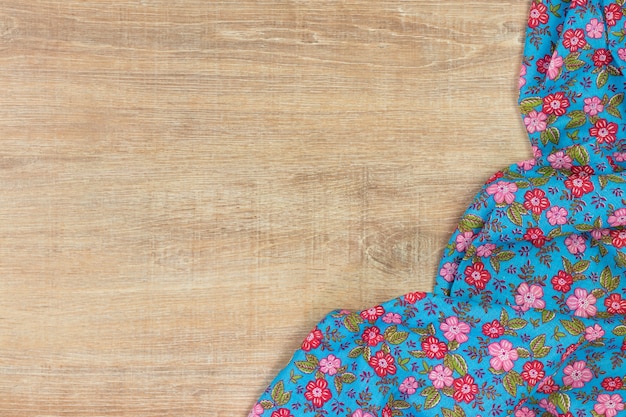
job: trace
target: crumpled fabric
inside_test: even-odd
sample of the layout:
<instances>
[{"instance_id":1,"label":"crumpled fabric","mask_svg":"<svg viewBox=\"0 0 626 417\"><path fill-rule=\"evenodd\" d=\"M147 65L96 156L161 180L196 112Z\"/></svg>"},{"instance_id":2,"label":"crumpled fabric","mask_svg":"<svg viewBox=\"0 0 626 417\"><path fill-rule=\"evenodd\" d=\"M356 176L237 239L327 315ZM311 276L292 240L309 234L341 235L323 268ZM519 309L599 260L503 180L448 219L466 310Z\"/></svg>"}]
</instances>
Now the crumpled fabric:
<instances>
[{"instance_id":1,"label":"crumpled fabric","mask_svg":"<svg viewBox=\"0 0 626 417\"><path fill-rule=\"evenodd\" d=\"M625 94L626 24L624 0L536 0L531 3L519 87L519 107L534 153L534 159L520 162L494 174L475 197L446 247L433 293L413 292L359 312L339 310L330 313L310 332L285 369L272 382L250 412L251 417L272 417L509 416L626 416L626 197L624 193L626 158Z\"/></svg>"}]
</instances>

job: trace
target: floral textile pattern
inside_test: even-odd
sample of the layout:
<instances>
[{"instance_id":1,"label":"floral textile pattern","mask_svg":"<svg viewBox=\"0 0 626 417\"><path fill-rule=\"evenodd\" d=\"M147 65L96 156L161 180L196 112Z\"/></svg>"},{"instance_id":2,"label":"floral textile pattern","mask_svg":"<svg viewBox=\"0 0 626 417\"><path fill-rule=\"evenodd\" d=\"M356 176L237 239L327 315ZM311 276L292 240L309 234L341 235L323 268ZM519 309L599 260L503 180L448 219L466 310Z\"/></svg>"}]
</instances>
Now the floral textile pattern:
<instances>
[{"instance_id":1,"label":"floral textile pattern","mask_svg":"<svg viewBox=\"0 0 626 417\"><path fill-rule=\"evenodd\" d=\"M411 293L359 312L340 310L330 313L309 333L299 349L253 407L250 417L273 417L509 416L522 417L626 416L626 198L624 194L626 158L626 134L624 94L626 87L626 0L532 0L527 25L526 42L520 75L519 109L533 149L534 157L497 172L486 182L460 220L444 252L433 294Z\"/></svg>"}]
</instances>

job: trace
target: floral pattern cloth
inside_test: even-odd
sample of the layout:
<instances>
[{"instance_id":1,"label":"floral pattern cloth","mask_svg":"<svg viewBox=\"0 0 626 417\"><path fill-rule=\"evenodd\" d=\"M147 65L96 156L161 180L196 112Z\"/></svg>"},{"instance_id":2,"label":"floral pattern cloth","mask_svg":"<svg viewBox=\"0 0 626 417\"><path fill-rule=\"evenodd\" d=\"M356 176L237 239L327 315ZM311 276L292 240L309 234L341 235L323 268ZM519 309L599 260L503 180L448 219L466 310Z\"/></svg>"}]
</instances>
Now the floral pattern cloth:
<instances>
[{"instance_id":1,"label":"floral pattern cloth","mask_svg":"<svg viewBox=\"0 0 626 417\"><path fill-rule=\"evenodd\" d=\"M624 95L626 88L626 0L534 0L530 6L525 50L520 75L520 111L536 156L492 175L461 219L445 251L433 294L414 292L359 312L339 310L330 313L309 333L287 367L276 377L250 412L250 417L292 417L489 416L512 415L516 417L555 416L626 416L626 201L624 194L626 158L626 133Z\"/></svg>"}]
</instances>

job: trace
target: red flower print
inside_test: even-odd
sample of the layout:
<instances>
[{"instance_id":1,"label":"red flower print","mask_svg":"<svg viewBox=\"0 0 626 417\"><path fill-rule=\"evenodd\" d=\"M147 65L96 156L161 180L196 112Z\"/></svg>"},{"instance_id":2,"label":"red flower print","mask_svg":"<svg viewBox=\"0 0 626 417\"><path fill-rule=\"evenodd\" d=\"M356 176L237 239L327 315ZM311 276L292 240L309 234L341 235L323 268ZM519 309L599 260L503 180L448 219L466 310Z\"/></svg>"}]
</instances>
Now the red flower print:
<instances>
[{"instance_id":1,"label":"red flower print","mask_svg":"<svg viewBox=\"0 0 626 417\"><path fill-rule=\"evenodd\" d=\"M623 14L620 5L612 3L604 8L605 15L605 19L608 26L615 26L619 20L623 17Z\"/></svg>"},{"instance_id":2,"label":"red flower print","mask_svg":"<svg viewBox=\"0 0 626 417\"><path fill-rule=\"evenodd\" d=\"M478 385L474 383L473 377L467 374L460 378L455 379L453 383L454 390L453 397L455 401L461 402L465 402L469 403L474 400L475 396L478 392Z\"/></svg>"},{"instance_id":3,"label":"red flower print","mask_svg":"<svg viewBox=\"0 0 626 417\"><path fill-rule=\"evenodd\" d=\"M482 327L482 331L485 336L492 338L497 338L503 335L505 331L504 327L501 324L497 319L495 319L489 323L485 323Z\"/></svg>"},{"instance_id":4,"label":"red flower print","mask_svg":"<svg viewBox=\"0 0 626 417\"><path fill-rule=\"evenodd\" d=\"M488 184L492 183L501 178L504 176L503 172L499 171L494 174L487 180L486 184Z\"/></svg>"},{"instance_id":5,"label":"red flower print","mask_svg":"<svg viewBox=\"0 0 626 417\"><path fill-rule=\"evenodd\" d=\"M544 365L539 361L534 360L525 363L521 375L522 379L527 382L530 386L534 386L545 376Z\"/></svg>"},{"instance_id":6,"label":"red flower print","mask_svg":"<svg viewBox=\"0 0 626 417\"><path fill-rule=\"evenodd\" d=\"M565 292L569 291L573 282L573 276L568 273L562 270L560 270L551 280L552 285L555 290Z\"/></svg>"},{"instance_id":7,"label":"red flower print","mask_svg":"<svg viewBox=\"0 0 626 417\"><path fill-rule=\"evenodd\" d=\"M431 359L435 358L440 359L444 358L444 357L447 352L447 345L443 342L433 336L429 336L421 345L423 350L427 357Z\"/></svg>"},{"instance_id":8,"label":"red flower print","mask_svg":"<svg viewBox=\"0 0 626 417\"><path fill-rule=\"evenodd\" d=\"M388 353L382 351L378 351L375 355L370 358L369 364L374 370L378 376L383 377L387 375L392 375L396 373L396 367L394 363L394 358Z\"/></svg>"},{"instance_id":9,"label":"red flower print","mask_svg":"<svg viewBox=\"0 0 626 417\"><path fill-rule=\"evenodd\" d=\"M426 293L418 291L419 292L414 292L406 294L404 297L406 302L410 304L413 304L420 300L424 299L426 297Z\"/></svg>"},{"instance_id":10,"label":"red flower print","mask_svg":"<svg viewBox=\"0 0 626 417\"><path fill-rule=\"evenodd\" d=\"M610 236L612 237L612 245L617 248L621 248L625 246L626 246L626 230L615 230L610 232Z\"/></svg>"},{"instance_id":11,"label":"red flower print","mask_svg":"<svg viewBox=\"0 0 626 417\"><path fill-rule=\"evenodd\" d=\"M570 8L575 8L579 6L583 6L587 4L587 0L572 0L570 6Z\"/></svg>"},{"instance_id":12,"label":"red flower print","mask_svg":"<svg viewBox=\"0 0 626 417\"><path fill-rule=\"evenodd\" d=\"M571 169L572 174L575 174L581 176L590 176L595 174L595 172L593 168L592 169L589 165L586 165L582 166L573 166Z\"/></svg>"},{"instance_id":13,"label":"red flower print","mask_svg":"<svg viewBox=\"0 0 626 417\"><path fill-rule=\"evenodd\" d=\"M532 2L531 9L529 15L528 22L528 26L533 29L541 24L546 24L548 21L547 7L544 4Z\"/></svg>"},{"instance_id":14,"label":"red flower print","mask_svg":"<svg viewBox=\"0 0 626 417\"><path fill-rule=\"evenodd\" d=\"M383 307L379 305L374 307L361 311L360 316L365 320L370 321L374 321L376 320L383 315L384 315L385 311Z\"/></svg>"},{"instance_id":15,"label":"red flower print","mask_svg":"<svg viewBox=\"0 0 626 417\"><path fill-rule=\"evenodd\" d=\"M570 102L568 98L566 98L563 92L558 92L553 94L550 94L543 98L543 113L548 114L553 114L557 116L561 116L566 113L566 109L570 106Z\"/></svg>"},{"instance_id":16,"label":"red flower print","mask_svg":"<svg viewBox=\"0 0 626 417\"><path fill-rule=\"evenodd\" d=\"M322 332L316 327L314 330L312 330L302 343L301 348L305 351L309 351L320 346L323 336Z\"/></svg>"},{"instance_id":17,"label":"red flower print","mask_svg":"<svg viewBox=\"0 0 626 417\"><path fill-rule=\"evenodd\" d=\"M579 198L584 194L592 192L594 189L593 183L589 179L588 175L580 173L582 174L574 174L570 176L565 180L565 184L566 188L571 189L573 197Z\"/></svg>"},{"instance_id":18,"label":"red flower print","mask_svg":"<svg viewBox=\"0 0 626 417\"><path fill-rule=\"evenodd\" d=\"M595 51L592 57L593 62L596 67L601 67L609 65L613 60L613 58L611 54L607 49L602 48Z\"/></svg>"},{"instance_id":19,"label":"red flower print","mask_svg":"<svg viewBox=\"0 0 626 417\"><path fill-rule=\"evenodd\" d=\"M482 290L486 287L486 283L491 279L491 274L485 270L484 264L481 262L477 262L465 268L464 272L465 276L465 281L470 285L474 285L477 289Z\"/></svg>"},{"instance_id":20,"label":"red flower print","mask_svg":"<svg viewBox=\"0 0 626 417\"><path fill-rule=\"evenodd\" d=\"M622 379L619 377L605 377L601 383L601 385L605 390L610 391L614 391L619 389L622 388L623 384Z\"/></svg>"},{"instance_id":21,"label":"red flower print","mask_svg":"<svg viewBox=\"0 0 626 417\"><path fill-rule=\"evenodd\" d=\"M604 300L604 304L607 308L607 312L613 314L626 314L626 300L623 299L620 294L612 294Z\"/></svg>"},{"instance_id":22,"label":"red flower print","mask_svg":"<svg viewBox=\"0 0 626 417\"><path fill-rule=\"evenodd\" d=\"M310 381L306 386L305 398L310 401L316 407L320 407L332 397L331 391L327 388L328 384L326 380L321 378L314 381Z\"/></svg>"},{"instance_id":23,"label":"red flower print","mask_svg":"<svg viewBox=\"0 0 626 417\"><path fill-rule=\"evenodd\" d=\"M595 170L590 166L589 165L585 165L583 166L573 166L571 169L572 174L575 174L581 176L590 176L595 174Z\"/></svg>"},{"instance_id":24,"label":"red flower print","mask_svg":"<svg viewBox=\"0 0 626 417\"><path fill-rule=\"evenodd\" d=\"M293 417L293 416L288 409L282 408L272 412L272 413L270 417Z\"/></svg>"},{"instance_id":25,"label":"red flower print","mask_svg":"<svg viewBox=\"0 0 626 417\"><path fill-rule=\"evenodd\" d=\"M534 246L540 248L545 244L546 240L544 233L541 229L537 228L529 228L523 236L524 240L530 241Z\"/></svg>"},{"instance_id":26,"label":"red flower print","mask_svg":"<svg viewBox=\"0 0 626 417\"><path fill-rule=\"evenodd\" d=\"M382 412L382 417L392 417L393 415L393 413L391 409L387 404L383 409Z\"/></svg>"},{"instance_id":27,"label":"red flower print","mask_svg":"<svg viewBox=\"0 0 626 417\"><path fill-rule=\"evenodd\" d=\"M560 388L559 386L555 384L553 379L551 378L553 377L549 377L541 383L538 388L538 391L542 393L549 394L553 393L559 390Z\"/></svg>"},{"instance_id":28,"label":"red flower print","mask_svg":"<svg viewBox=\"0 0 626 417\"><path fill-rule=\"evenodd\" d=\"M527 191L524 196L525 202L524 200L523 206L534 214L539 214L550 206L550 202L545 196L545 191L538 189L534 189L536 190Z\"/></svg>"},{"instance_id":29,"label":"red flower print","mask_svg":"<svg viewBox=\"0 0 626 417\"><path fill-rule=\"evenodd\" d=\"M373 326L364 330L362 334L362 340L370 346L375 346L380 342L384 341L384 336L380 334L380 330L377 326Z\"/></svg>"},{"instance_id":30,"label":"red flower print","mask_svg":"<svg viewBox=\"0 0 626 417\"><path fill-rule=\"evenodd\" d=\"M561 358L561 362L562 362L574 352L580 345L580 343L576 343L568 346L565 351L562 355Z\"/></svg>"},{"instance_id":31,"label":"red flower print","mask_svg":"<svg viewBox=\"0 0 626 417\"><path fill-rule=\"evenodd\" d=\"M549 68L552 57L551 55L545 55L544 58L540 58L536 63L537 67L537 71L542 74L545 74Z\"/></svg>"},{"instance_id":32,"label":"red flower print","mask_svg":"<svg viewBox=\"0 0 626 417\"><path fill-rule=\"evenodd\" d=\"M571 51L569 52L576 52L577 50L585 47L587 43L583 29L568 29L563 35L563 45Z\"/></svg>"},{"instance_id":33,"label":"red flower print","mask_svg":"<svg viewBox=\"0 0 626 417\"><path fill-rule=\"evenodd\" d=\"M604 119L599 119L595 124L595 126L589 129L590 135L596 137L598 143L611 143L615 142L616 138L616 134L618 130L618 125L613 122L608 122Z\"/></svg>"}]
</instances>

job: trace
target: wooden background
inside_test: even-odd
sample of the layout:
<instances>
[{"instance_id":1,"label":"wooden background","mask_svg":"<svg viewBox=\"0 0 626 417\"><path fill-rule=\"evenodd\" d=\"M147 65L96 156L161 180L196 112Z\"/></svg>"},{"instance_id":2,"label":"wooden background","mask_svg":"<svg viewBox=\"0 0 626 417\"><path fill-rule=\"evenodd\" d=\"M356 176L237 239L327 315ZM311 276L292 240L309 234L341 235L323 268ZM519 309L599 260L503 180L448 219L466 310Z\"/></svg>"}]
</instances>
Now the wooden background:
<instances>
[{"instance_id":1,"label":"wooden background","mask_svg":"<svg viewBox=\"0 0 626 417\"><path fill-rule=\"evenodd\" d=\"M410 291L431 289L440 254L457 220L480 185L494 171L531 155L516 108L516 87L528 1L510 0L229 0L0 0L0 416L243 416L315 323L332 308L363 308Z\"/></svg>"}]
</instances>

